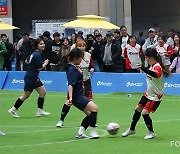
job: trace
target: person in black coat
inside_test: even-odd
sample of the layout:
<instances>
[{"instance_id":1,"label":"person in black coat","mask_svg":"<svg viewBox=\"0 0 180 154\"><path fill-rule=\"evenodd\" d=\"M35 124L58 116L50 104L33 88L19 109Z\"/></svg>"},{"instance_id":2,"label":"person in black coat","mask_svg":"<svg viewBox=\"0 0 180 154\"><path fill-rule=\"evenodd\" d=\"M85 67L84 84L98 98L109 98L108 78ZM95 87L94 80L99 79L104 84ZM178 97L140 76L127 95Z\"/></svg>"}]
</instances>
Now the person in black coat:
<instances>
[{"instance_id":1,"label":"person in black coat","mask_svg":"<svg viewBox=\"0 0 180 154\"><path fill-rule=\"evenodd\" d=\"M123 72L124 68L122 58L122 50L119 43L117 42L119 41L114 40L111 32L107 32L106 34L106 38L107 42L106 40L105 44L103 57L104 67L103 71L106 72Z\"/></svg>"}]
</instances>

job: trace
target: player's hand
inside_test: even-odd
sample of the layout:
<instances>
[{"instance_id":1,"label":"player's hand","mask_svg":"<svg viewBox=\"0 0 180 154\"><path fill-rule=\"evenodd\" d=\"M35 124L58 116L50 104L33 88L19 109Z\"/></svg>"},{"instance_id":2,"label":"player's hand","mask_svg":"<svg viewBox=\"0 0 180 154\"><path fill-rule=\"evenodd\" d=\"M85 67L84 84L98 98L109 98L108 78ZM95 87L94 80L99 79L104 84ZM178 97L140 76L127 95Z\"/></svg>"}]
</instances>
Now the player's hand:
<instances>
[{"instance_id":1,"label":"player's hand","mask_svg":"<svg viewBox=\"0 0 180 154\"><path fill-rule=\"evenodd\" d=\"M72 105L72 98L69 98L68 102L67 100L67 105L70 106Z\"/></svg>"},{"instance_id":2,"label":"player's hand","mask_svg":"<svg viewBox=\"0 0 180 154\"><path fill-rule=\"evenodd\" d=\"M47 59L43 62L47 65L49 62L49 60Z\"/></svg>"}]
</instances>

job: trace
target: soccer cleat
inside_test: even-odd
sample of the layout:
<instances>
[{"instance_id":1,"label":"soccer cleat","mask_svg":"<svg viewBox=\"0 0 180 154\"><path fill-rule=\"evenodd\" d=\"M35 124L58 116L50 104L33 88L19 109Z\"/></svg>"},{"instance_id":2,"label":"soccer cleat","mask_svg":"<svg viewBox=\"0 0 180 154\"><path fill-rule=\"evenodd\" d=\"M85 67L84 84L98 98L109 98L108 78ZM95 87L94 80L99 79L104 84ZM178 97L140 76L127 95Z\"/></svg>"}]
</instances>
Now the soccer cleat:
<instances>
[{"instance_id":1,"label":"soccer cleat","mask_svg":"<svg viewBox=\"0 0 180 154\"><path fill-rule=\"evenodd\" d=\"M4 136L5 134L5 132L4 134L1 130L0 132L0 136Z\"/></svg>"},{"instance_id":2,"label":"soccer cleat","mask_svg":"<svg viewBox=\"0 0 180 154\"><path fill-rule=\"evenodd\" d=\"M148 134L143 138L146 139L151 139L156 137L156 134L154 132L150 132L149 130Z\"/></svg>"},{"instance_id":3,"label":"soccer cleat","mask_svg":"<svg viewBox=\"0 0 180 154\"><path fill-rule=\"evenodd\" d=\"M88 136L84 134L81 134L77 133L76 138L80 139L87 138L88 138Z\"/></svg>"},{"instance_id":4,"label":"soccer cleat","mask_svg":"<svg viewBox=\"0 0 180 154\"><path fill-rule=\"evenodd\" d=\"M38 109L36 113L36 115L37 117L46 116L50 114L49 112L46 112L39 108Z\"/></svg>"},{"instance_id":5,"label":"soccer cleat","mask_svg":"<svg viewBox=\"0 0 180 154\"><path fill-rule=\"evenodd\" d=\"M95 132L91 132L93 133L90 133L89 138L92 139L97 139L101 137Z\"/></svg>"},{"instance_id":6,"label":"soccer cleat","mask_svg":"<svg viewBox=\"0 0 180 154\"><path fill-rule=\"evenodd\" d=\"M13 107L8 110L8 111L13 117L18 118L19 118L19 117L16 111L17 111L15 107Z\"/></svg>"},{"instance_id":7,"label":"soccer cleat","mask_svg":"<svg viewBox=\"0 0 180 154\"><path fill-rule=\"evenodd\" d=\"M64 122L64 121L61 120L57 122L59 123L56 124L56 127L62 127Z\"/></svg>"},{"instance_id":8,"label":"soccer cleat","mask_svg":"<svg viewBox=\"0 0 180 154\"><path fill-rule=\"evenodd\" d=\"M121 136L123 137L127 137L127 136L135 134L137 132L135 130L131 130L129 129L125 131Z\"/></svg>"}]
</instances>

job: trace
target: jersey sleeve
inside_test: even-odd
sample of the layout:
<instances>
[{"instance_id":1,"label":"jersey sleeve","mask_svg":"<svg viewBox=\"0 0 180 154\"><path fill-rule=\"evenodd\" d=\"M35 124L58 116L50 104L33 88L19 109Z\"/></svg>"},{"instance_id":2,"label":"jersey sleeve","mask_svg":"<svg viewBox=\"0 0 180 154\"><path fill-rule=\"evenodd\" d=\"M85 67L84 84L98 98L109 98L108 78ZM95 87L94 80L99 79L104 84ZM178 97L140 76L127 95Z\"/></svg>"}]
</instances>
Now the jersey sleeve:
<instances>
[{"instance_id":1,"label":"jersey sleeve","mask_svg":"<svg viewBox=\"0 0 180 154\"><path fill-rule=\"evenodd\" d=\"M71 86L75 85L75 84L77 80L77 73L75 69L72 69L68 71L67 74L68 86L71 85Z\"/></svg>"},{"instance_id":2,"label":"jersey sleeve","mask_svg":"<svg viewBox=\"0 0 180 154\"><path fill-rule=\"evenodd\" d=\"M39 55L34 56L35 58L37 69L38 69L42 68L43 60L42 61L42 57L39 53Z\"/></svg>"},{"instance_id":3,"label":"jersey sleeve","mask_svg":"<svg viewBox=\"0 0 180 154\"><path fill-rule=\"evenodd\" d=\"M162 68L159 66L155 66L153 71L156 73L158 79L159 78L160 78L163 72L162 73Z\"/></svg>"}]
</instances>

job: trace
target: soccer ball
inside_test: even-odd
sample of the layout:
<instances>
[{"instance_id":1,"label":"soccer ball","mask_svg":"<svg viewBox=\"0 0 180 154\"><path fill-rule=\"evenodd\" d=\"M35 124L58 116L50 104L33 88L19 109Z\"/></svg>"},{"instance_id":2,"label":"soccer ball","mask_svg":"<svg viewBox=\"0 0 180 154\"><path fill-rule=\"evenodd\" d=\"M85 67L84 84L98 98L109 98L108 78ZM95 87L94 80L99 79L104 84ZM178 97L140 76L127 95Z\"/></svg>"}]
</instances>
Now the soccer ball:
<instances>
[{"instance_id":1,"label":"soccer ball","mask_svg":"<svg viewBox=\"0 0 180 154\"><path fill-rule=\"evenodd\" d=\"M112 122L108 124L107 129L107 130L110 135L114 135L117 134L120 128L119 124L115 123L116 122Z\"/></svg>"}]
</instances>

